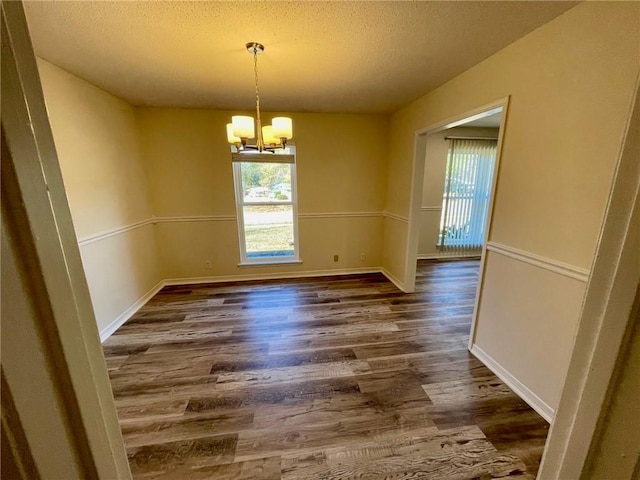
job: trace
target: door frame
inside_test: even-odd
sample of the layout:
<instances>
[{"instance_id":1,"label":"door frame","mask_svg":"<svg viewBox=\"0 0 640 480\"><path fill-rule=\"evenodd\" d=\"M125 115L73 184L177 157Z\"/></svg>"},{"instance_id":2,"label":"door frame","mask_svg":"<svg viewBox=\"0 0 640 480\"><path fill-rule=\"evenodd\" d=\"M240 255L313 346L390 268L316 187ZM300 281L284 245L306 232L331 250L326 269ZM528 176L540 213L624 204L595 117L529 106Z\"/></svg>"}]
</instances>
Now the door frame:
<instances>
[{"instance_id":1,"label":"door frame","mask_svg":"<svg viewBox=\"0 0 640 480\"><path fill-rule=\"evenodd\" d=\"M2 250L4 273L5 259L15 273L9 282L2 282L2 290L11 288L12 298L3 304L2 377L11 393L16 414L26 441L12 444L12 456L17 459L31 457L41 477L118 479L131 480L131 475L93 309L46 108L22 1L1 2L2 36L2 126L4 156L2 160L2 241L10 247Z\"/></svg>"},{"instance_id":2,"label":"door frame","mask_svg":"<svg viewBox=\"0 0 640 480\"><path fill-rule=\"evenodd\" d=\"M414 139L414 150L412 172L412 179L405 265L405 276L404 280L405 292L414 292L415 288L419 234L419 220L423 186L426 151L426 144L428 140L428 135L459 126L494 114L501 111L502 115L498 135L495 164L491 186L490 198L487 210L487 225L484 238L480 263L479 276L474 305L469 341L469 349L472 345L475 338L476 322L479 306L480 292L483 285L487 243L491 232L496 187L498 178L504 134L507 119L510 96L506 96L487 104L459 114L416 131Z\"/></svg>"},{"instance_id":3,"label":"door frame","mask_svg":"<svg viewBox=\"0 0 640 480\"><path fill-rule=\"evenodd\" d=\"M590 458L597 446L598 437L606 419L609 402L617 387L615 373L618 356L625 352L632 337L625 335L636 320L631 313L640 279L640 161L640 77L639 71L631 102L613 179L578 323L576 335L555 419L552 423L539 471L539 478L557 480L572 478L587 478ZM640 455L637 444L634 451L625 452L629 456Z\"/></svg>"}]
</instances>

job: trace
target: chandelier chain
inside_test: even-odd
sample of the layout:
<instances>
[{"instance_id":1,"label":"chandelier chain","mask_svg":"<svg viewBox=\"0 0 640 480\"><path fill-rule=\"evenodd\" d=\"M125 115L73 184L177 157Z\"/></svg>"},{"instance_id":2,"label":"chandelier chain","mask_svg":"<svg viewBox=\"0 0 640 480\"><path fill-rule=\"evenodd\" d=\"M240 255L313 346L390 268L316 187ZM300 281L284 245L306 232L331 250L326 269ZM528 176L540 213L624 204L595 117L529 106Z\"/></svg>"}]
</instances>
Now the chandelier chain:
<instances>
[{"instance_id":1,"label":"chandelier chain","mask_svg":"<svg viewBox=\"0 0 640 480\"><path fill-rule=\"evenodd\" d=\"M241 115L232 116L232 122L227 125L227 139L229 143L235 146L236 152L241 153L253 151L274 153L278 150L285 149L288 139L292 138L292 120L288 117L273 117L273 125L266 125L263 131L260 108L260 98L257 55L264 53L264 45L257 42L249 42L245 44L247 52L253 55L256 110L256 117ZM247 145L247 140L251 138L257 139L255 145ZM265 145L265 141L270 142Z\"/></svg>"},{"instance_id":2,"label":"chandelier chain","mask_svg":"<svg viewBox=\"0 0 640 480\"><path fill-rule=\"evenodd\" d=\"M263 146L263 142L261 126L260 107L259 89L258 82L258 77L257 54L257 47L254 46L253 52L254 62L254 74L255 82L256 100L257 130L257 134L258 146L261 147Z\"/></svg>"}]
</instances>

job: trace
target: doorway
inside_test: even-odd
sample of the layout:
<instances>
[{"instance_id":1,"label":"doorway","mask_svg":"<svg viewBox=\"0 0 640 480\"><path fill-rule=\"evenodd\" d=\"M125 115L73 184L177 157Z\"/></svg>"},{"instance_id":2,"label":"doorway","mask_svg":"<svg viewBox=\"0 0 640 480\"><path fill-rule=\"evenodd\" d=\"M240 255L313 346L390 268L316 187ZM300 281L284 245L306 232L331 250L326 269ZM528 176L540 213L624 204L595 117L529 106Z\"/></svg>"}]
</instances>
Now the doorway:
<instances>
[{"instance_id":1,"label":"doorway","mask_svg":"<svg viewBox=\"0 0 640 480\"><path fill-rule=\"evenodd\" d=\"M498 136L503 113L501 109L495 113L463 123L457 126L426 134L423 181L419 215L417 259L428 259L480 257L485 238L489 204L492 194Z\"/></svg>"},{"instance_id":2,"label":"doorway","mask_svg":"<svg viewBox=\"0 0 640 480\"><path fill-rule=\"evenodd\" d=\"M481 256L478 290L481 286L486 246L490 230L494 194L499 168L502 141L507 113L509 98L505 97L482 107L417 131L415 137L411 198L407 242L404 285L406 292L413 292L415 287L417 260L428 258L443 258L461 256ZM456 218L461 202L455 206L451 216L445 211L445 181L452 177L447 177L447 167L451 166L453 174L453 164L448 161L452 141L471 138L488 138L495 139L495 159L489 177L486 205L482 209L484 215L479 216L483 222L481 241L472 248L457 248L453 245L446 246L447 217ZM461 195L465 195L466 182L463 174L459 183ZM457 221L462 228L469 219L460 215ZM456 229L451 230L455 238Z\"/></svg>"},{"instance_id":3,"label":"doorway","mask_svg":"<svg viewBox=\"0 0 640 480\"><path fill-rule=\"evenodd\" d=\"M415 292L418 258L432 258L481 257L469 340L470 346L474 339L479 297L483 282L487 240L490 234L495 189L499 172L501 150L508 110L509 97L505 97L492 103L423 129L416 132L415 138L411 201L408 230L406 263L405 268L405 292ZM462 236L455 230L462 228L471 219L457 213L462 202L453 206L453 214L449 215L444 209L452 207L447 189L445 181L450 184L453 177L454 161L451 147L455 140L468 140L474 138L491 138L495 143L495 157L486 186L487 193L479 203L482 207L481 215L476 215L476 225L480 216L482 221L481 238L470 248L446 244L448 218L459 220L456 229L451 229L452 236L458 239ZM461 195L466 195L465 179L473 176L462 174L456 181L460 186Z\"/></svg>"}]
</instances>

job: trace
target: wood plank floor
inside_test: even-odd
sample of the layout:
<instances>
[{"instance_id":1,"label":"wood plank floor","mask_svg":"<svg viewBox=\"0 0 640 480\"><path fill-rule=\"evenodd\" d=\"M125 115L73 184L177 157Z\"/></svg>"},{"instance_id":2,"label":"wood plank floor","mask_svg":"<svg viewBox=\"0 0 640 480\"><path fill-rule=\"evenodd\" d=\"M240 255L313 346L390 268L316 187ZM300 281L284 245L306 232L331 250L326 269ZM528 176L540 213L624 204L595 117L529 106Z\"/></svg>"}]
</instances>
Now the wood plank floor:
<instances>
[{"instance_id":1,"label":"wood plank floor","mask_svg":"<svg viewBox=\"0 0 640 480\"><path fill-rule=\"evenodd\" d=\"M132 472L135 479L448 479L535 478L549 425L466 350L479 266L477 259L447 262L419 261L416 294L404 294L379 274L304 279L165 287L103 344Z\"/></svg>"}]
</instances>

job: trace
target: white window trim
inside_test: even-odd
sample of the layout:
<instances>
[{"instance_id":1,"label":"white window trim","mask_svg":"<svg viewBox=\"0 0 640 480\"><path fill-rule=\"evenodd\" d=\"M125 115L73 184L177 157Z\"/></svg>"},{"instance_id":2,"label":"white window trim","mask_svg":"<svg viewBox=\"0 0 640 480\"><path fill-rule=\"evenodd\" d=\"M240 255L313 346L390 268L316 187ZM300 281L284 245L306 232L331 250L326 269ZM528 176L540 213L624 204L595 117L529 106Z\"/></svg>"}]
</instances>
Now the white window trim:
<instances>
[{"instance_id":1,"label":"white window trim","mask_svg":"<svg viewBox=\"0 0 640 480\"><path fill-rule=\"evenodd\" d=\"M240 261L237 266L258 266L286 264L298 264L302 263L299 253L298 214L297 181L296 162L291 163L284 161L281 163L289 163L291 170L291 193L292 197L290 201L258 202L245 202L243 196L243 190L241 168L240 162L234 160L233 165L234 184L236 204L236 211L240 257ZM282 206L292 206L294 244L294 252L293 256L254 258L247 257L244 218L244 206L271 206L269 205ZM243 161L257 161L248 155ZM271 155L271 158L277 157L277 154ZM267 163L259 161L256 163Z\"/></svg>"}]
</instances>

